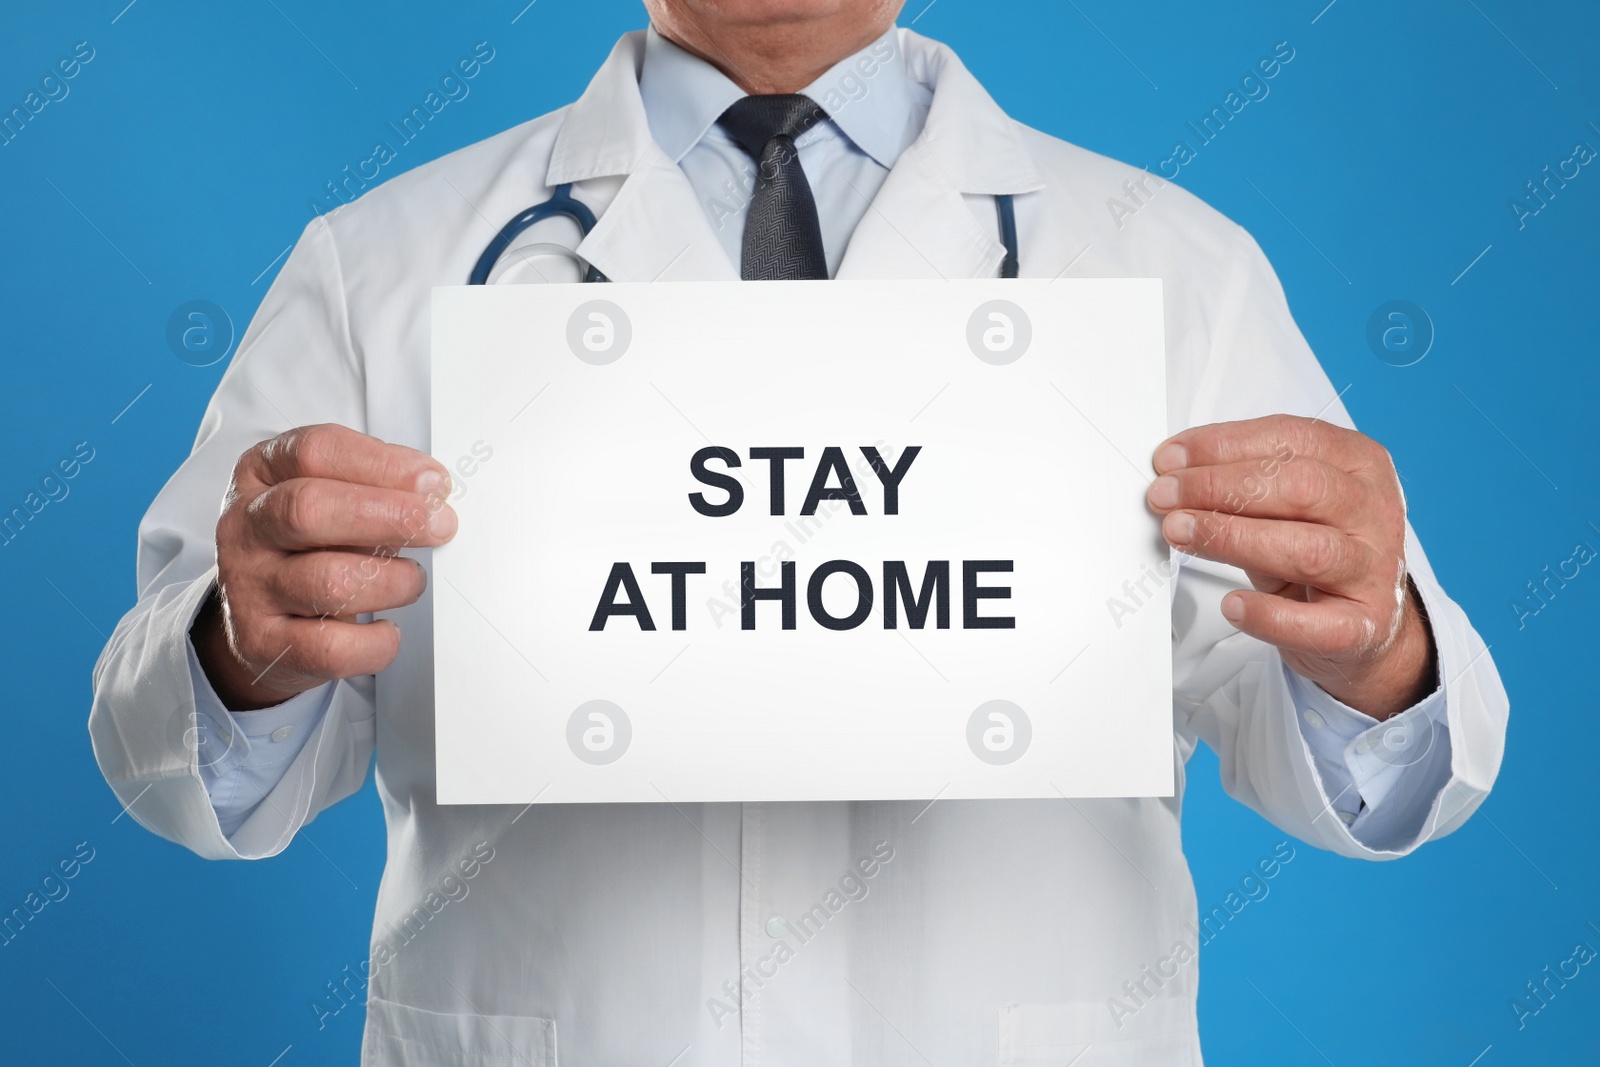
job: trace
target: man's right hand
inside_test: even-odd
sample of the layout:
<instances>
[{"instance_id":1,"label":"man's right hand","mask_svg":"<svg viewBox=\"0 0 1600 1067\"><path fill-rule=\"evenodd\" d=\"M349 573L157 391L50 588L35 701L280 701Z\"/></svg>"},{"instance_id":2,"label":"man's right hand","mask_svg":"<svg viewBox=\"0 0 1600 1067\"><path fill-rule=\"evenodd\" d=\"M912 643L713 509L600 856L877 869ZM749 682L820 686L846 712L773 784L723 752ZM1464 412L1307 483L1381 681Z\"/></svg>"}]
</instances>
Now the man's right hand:
<instances>
[{"instance_id":1,"label":"man's right hand","mask_svg":"<svg viewBox=\"0 0 1600 1067\"><path fill-rule=\"evenodd\" d=\"M446 501L451 486L446 468L428 455L332 424L295 428L251 448L237 462L216 531L218 574L216 593L197 618L190 634L200 663L224 705L236 711L268 707L334 679L373 674L387 667L399 651L400 629L388 619L361 625L354 617L414 603L426 587L426 574L416 561L395 554L401 549L442 545L456 533L457 517Z\"/></svg>"}]
</instances>

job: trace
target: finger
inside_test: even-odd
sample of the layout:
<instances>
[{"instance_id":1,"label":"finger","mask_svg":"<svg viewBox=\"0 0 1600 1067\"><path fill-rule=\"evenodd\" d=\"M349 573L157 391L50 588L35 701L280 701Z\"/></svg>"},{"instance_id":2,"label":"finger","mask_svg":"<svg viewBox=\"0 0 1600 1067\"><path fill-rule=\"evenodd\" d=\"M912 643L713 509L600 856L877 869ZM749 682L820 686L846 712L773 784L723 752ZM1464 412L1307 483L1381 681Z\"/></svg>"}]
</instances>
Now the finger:
<instances>
[{"instance_id":1,"label":"finger","mask_svg":"<svg viewBox=\"0 0 1600 1067\"><path fill-rule=\"evenodd\" d=\"M1357 432L1316 419L1281 414L1246 420L1211 424L1184 430L1159 445L1152 460L1159 474L1186 467L1231 463L1273 457L1282 463L1299 456L1306 456L1352 472L1388 463L1388 454L1375 441Z\"/></svg>"},{"instance_id":2,"label":"finger","mask_svg":"<svg viewBox=\"0 0 1600 1067\"><path fill-rule=\"evenodd\" d=\"M1162 531L1170 544L1191 555L1237 567L1248 572L1337 593L1354 592L1374 570L1371 548L1361 541L1331 527L1318 524L1186 510L1171 513L1163 520Z\"/></svg>"},{"instance_id":3,"label":"finger","mask_svg":"<svg viewBox=\"0 0 1600 1067\"><path fill-rule=\"evenodd\" d=\"M292 554L274 569L271 581L274 610L286 615L343 617L392 609L416 602L427 586L426 571L414 560L401 556L345 551L312 551Z\"/></svg>"},{"instance_id":4,"label":"finger","mask_svg":"<svg viewBox=\"0 0 1600 1067\"><path fill-rule=\"evenodd\" d=\"M1236 590L1227 594L1222 601L1222 614L1240 631L1284 650L1331 659L1359 654L1377 640L1377 625L1357 602L1336 598L1308 601L1299 601L1257 591Z\"/></svg>"},{"instance_id":5,"label":"finger","mask_svg":"<svg viewBox=\"0 0 1600 1067\"><path fill-rule=\"evenodd\" d=\"M255 446L241 461L251 475L267 486L301 478L329 479L354 484L414 492L424 495L449 496L450 481L447 469L431 456L406 446L388 443L339 425L330 423L296 428Z\"/></svg>"},{"instance_id":6,"label":"finger","mask_svg":"<svg viewBox=\"0 0 1600 1067\"><path fill-rule=\"evenodd\" d=\"M250 531L261 543L287 551L346 546L393 549L443 544L454 535L458 521L454 511L442 499L399 490L368 487L325 479L297 478L272 486L248 505Z\"/></svg>"},{"instance_id":7,"label":"finger","mask_svg":"<svg viewBox=\"0 0 1600 1067\"><path fill-rule=\"evenodd\" d=\"M272 625L260 627L252 648L240 650L248 661L267 664L252 684L284 689L306 688L331 680L375 674L388 666L399 652L401 637L399 626L387 619L365 624L341 620L281 617Z\"/></svg>"},{"instance_id":8,"label":"finger","mask_svg":"<svg viewBox=\"0 0 1600 1067\"><path fill-rule=\"evenodd\" d=\"M1316 459L1301 456L1288 463L1267 462L1260 460L1180 468L1155 478L1146 494L1151 506L1159 512L1180 508L1316 522L1340 527L1366 514L1373 488L1347 472Z\"/></svg>"}]
</instances>

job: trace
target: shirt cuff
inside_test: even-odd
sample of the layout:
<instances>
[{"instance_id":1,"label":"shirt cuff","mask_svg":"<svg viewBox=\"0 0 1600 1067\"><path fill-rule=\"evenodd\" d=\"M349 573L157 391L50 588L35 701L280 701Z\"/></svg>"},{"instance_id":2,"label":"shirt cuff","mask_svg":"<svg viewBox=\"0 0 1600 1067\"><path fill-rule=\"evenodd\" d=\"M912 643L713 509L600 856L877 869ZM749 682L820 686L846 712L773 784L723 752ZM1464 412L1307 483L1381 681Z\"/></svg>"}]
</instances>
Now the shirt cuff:
<instances>
[{"instance_id":1,"label":"shirt cuff","mask_svg":"<svg viewBox=\"0 0 1600 1067\"><path fill-rule=\"evenodd\" d=\"M1445 690L1442 685L1411 707L1383 721L1348 706L1285 666L1284 670L1300 729L1321 777L1331 810L1359 841L1371 847L1390 847L1413 826L1421 826L1436 796L1449 778L1450 756Z\"/></svg>"},{"instance_id":2,"label":"shirt cuff","mask_svg":"<svg viewBox=\"0 0 1600 1067\"><path fill-rule=\"evenodd\" d=\"M329 682L269 708L240 712L229 711L215 692L198 659L191 640L186 639L187 656L195 700L192 740L196 751L200 778L207 790L224 836L231 835L279 782L327 710L335 684Z\"/></svg>"}]
</instances>

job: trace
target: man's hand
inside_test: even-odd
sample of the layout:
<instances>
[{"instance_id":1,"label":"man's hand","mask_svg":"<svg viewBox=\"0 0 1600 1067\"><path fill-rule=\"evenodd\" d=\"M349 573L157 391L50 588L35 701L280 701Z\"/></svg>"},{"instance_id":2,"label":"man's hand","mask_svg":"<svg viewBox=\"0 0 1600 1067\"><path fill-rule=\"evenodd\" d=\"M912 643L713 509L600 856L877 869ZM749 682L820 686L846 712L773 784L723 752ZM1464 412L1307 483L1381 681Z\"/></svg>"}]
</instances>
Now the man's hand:
<instances>
[{"instance_id":1,"label":"man's hand","mask_svg":"<svg viewBox=\"0 0 1600 1067\"><path fill-rule=\"evenodd\" d=\"M1162 531L1168 542L1185 553L1244 569L1255 590L1230 592L1222 601L1223 615L1241 631L1278 647L1286 664L1346 704L1382 720L1403 710L1433 691L1437 658L1428 625L1409 587L1404 556L1405 504L1394 467L1386 450L1365 435L1311 419L1282 415L1190 428L1165 441L1154 453L1155 480L1148 491L1148 503L1163 516Z\"/></svg>"},{"instance_id":2,"label":"man's hand","mask_svg":"<svg viewBox=\"0 0 1600 1067\"><path fill-rule=\"evenodd\" d=\"M389 665L399 650L400 629L388 619L360 625L354 617L414 603L426 586L425 572L416 561L395 555L402 548L440 545L454 535L458 520L446 501L450 484L446 469L426 454L329 424L296 428L253 447L238 460L216 532L218 570L217 593L197 618L190 633L198 658L220 699L232 710L268 707L333 679L376 673Z\"/></svg>"}]
</instances>

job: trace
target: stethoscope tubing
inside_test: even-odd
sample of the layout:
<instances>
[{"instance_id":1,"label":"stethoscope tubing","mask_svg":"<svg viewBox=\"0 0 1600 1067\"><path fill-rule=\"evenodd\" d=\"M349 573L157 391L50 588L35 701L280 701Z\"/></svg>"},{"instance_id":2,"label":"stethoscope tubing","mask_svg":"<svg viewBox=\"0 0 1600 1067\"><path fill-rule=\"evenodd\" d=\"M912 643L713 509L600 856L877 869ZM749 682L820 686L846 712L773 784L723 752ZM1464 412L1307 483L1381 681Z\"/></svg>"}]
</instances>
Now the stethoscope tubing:
<instances>
[{"instance_id":1,"label":"stethoscope tubing","mask_svg":"<svg viewBox=\"0 0 1600 1067\"><path fill-rule=\"evenodd\" d=\"M564 217L570 219L578 226L581 236L587 236L597 222L594 212L571 194L572 183L565 183L557 186L549 200L525 209L506 223L484 249L469 276L468 285L484 285L501 257L519 235L538 223L551 218ZM1017 278L1019 269L1018 242L1013 200L1010 194L995 194L995 201L1001 240L1006 252L1000 266L1000 278ZM586 264L583 282L604 282L608 280L596 267Z\"/></svg>"}]
</instances>

